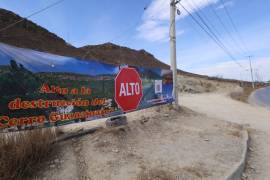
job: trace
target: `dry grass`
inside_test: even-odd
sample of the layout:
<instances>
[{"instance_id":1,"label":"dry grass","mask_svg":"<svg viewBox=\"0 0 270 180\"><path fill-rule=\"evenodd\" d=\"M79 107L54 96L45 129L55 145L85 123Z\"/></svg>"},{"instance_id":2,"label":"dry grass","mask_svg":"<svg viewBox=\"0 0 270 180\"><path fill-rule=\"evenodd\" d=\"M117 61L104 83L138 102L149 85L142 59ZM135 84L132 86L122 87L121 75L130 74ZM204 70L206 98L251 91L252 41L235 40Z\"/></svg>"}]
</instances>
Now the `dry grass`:
<instances>
[{"instance_id":1,"label":"dry grass","mask_svg":"<svg viewBox=\"0 0 270 180\"><path fill-rule=\"evenodd\" d=\"M210 176L210 175L207 170L202 167L184 167L183 170L188 172L188 173L192 174L201 179Z\"/></svg>"},{"instance_id":2,"label":"dry grass","mask_svg":"<svg viewBox=\"0 0 270 180\"><path fill-rule=\"evenodd\" d=\"M180 180L188 180L201 179L205 179L212 175L202 166L201 168L200 165L197 167L185 167L176 169L173 171L164 170L159 168L147 169L144 168L146 167L143 167L139 174L137 176L137 180Z\"/></svg>"},{"instance_id":3,"label":"dry grass","mask_svg":"<svg viewBox=\"0 0 270 180\"><path fill-rule=\"evenodd\" d=\"M171 174L168 173L168 172L161 169L151 169L149 170L145 170L141 171L137 177L137 180L170 180L174 179Z\"/></svg>"},{"instance_id":4,"label":"dry grass","mask_svg":"<svg viewBox=\"0 0 270 180\"><path fill-rule=\"evenodd\" d=\"M4 134L0 134L0 179L5 180L22 179L29 176L35 172L36 168L45 158L49 156L53 149L53 146L51 142L55 139L56 134L54 129L39 129L23 132Z\"/></svg>"},{"instance_id":5,"label":"dry grass","mask_svg":"<svg viewBox=\"0 0 270 180\"><path fill-rule=\"evenodd\" d=\"M229 135L239 138L241 137L241 132L238 130L229 130L228 132L228 136Z\"/></svg>"},{"instance_id":6,"label":"dry grass","mask_svg":"<svg viewBox=\"0 0 270 180\"><path fill-rule=\"evenodd\" d=\"M231 98L233 98L233 99L247 103L248 99L252 92L258 89L265 87L265 85L257 85L254 89L250 86L247 86L243 87L243 92L235 92L231 93Z\"/></svg>"}]
</instances>

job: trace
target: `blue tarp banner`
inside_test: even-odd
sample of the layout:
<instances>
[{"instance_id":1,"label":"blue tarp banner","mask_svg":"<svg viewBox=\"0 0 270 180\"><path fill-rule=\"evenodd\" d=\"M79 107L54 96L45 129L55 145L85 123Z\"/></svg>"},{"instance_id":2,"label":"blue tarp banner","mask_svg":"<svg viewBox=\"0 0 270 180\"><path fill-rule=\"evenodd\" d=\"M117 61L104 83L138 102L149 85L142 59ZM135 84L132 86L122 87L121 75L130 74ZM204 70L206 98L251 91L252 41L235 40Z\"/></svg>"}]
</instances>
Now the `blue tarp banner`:
<instances>
[{"instance_id":1,"label":"blue tarp banner","mask_svg":"<svg viewBox=\"0 0 270 180\"><path fill-rule=\"evenodd\" d=\"M77 58L61 56L27 49L19 48L0 43L0 92L1 96L0 103L0 131L5 132L64 125L118 115L123 113L146 108L162 104L173 102L172 91L172 72L168 70L156 68L131 67L127 65L112 65L93 60L82 60Z\"/></svg>"}]
</instances>

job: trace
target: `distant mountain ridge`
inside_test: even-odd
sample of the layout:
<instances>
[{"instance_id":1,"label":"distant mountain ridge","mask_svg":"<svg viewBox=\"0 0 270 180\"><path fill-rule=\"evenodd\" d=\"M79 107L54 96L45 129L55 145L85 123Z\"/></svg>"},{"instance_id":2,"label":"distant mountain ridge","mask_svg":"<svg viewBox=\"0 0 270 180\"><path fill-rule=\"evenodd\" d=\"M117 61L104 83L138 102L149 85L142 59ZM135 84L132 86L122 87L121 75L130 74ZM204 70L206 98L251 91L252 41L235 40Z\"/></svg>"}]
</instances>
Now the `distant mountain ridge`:
<instances>
[{"instance_id":1,"label":"distant mountain ridge","mask_svg":"<svg viewBox=\"0 0 270 180\"><path fill-rule=\"evenodd\" d=\"M99 45L90 45L79 48L77 48L69 44L63 39L45 29L29 20L25 19L23 21L8 29L0 33L0 42L1 42L19 47L31 49L65 56L70 56L79 58L84 59L92 59L101 61L106 63L113 64L128 64L133 66L156 67L165 68L169 68L169 66L162 62L156 59L153 55L149 53L144 50L134 50L126 47L122 47L111 43L107 43ZM23 18L16 14L10 11L4 9L0 9L0 29Z\"/></svg>"},{"instance_id":2,"label":"distant mountain ridge","mask_svg":"<svg viewBox=\"0 0 270 180\"><path fill-rule=\"evenodd\" d=\"M36 24L29 20L25 19L14 13L10 11L0 8L0 29L5 27L19 20L23 19L25 20L19 23L5 31L0 32L0 42L1 42L19 47L26 48L59 55L75 57L86 60L89 59L97 60L105 63L118 65L121 64L127 64L133 66L140 66L153 68L157 68L170 69L169 65L162 62L157 59L151 54L144 50L136 50L126 47L119 46L112 43L106 43L98 45L89 45L78 48L75 47L66 42L65 40L50 32L46 29ZM187 76L203 78L214 80L239 83L239 81L230 79L224 79L191 73L180 70L177 72Z\"/></svg>"}]
</instances>

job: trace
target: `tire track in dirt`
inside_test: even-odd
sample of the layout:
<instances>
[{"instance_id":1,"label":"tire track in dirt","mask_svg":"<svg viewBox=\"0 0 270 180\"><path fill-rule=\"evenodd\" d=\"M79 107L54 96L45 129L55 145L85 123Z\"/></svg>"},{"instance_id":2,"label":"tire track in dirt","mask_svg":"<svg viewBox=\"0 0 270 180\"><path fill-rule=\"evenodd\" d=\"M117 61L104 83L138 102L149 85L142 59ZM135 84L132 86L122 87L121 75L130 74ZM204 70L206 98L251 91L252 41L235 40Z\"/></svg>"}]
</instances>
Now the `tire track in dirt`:
<instances>
[{"instance_id":1,"label":"tire track in dirt","mask_svg":"<svg viewBox=\"0 0 270 180\"><path fill-rule=\"evenodd\" d=\"M84 157L85 157L82 151L83 147L83 143L82 143L81 139L77 138L73 139L72 140L72 145L73 149L76 159L76 163L78 178L78 180L91 180L90 176L88 174L88 169L87 164Z\"/></svg>"}]
</instances>

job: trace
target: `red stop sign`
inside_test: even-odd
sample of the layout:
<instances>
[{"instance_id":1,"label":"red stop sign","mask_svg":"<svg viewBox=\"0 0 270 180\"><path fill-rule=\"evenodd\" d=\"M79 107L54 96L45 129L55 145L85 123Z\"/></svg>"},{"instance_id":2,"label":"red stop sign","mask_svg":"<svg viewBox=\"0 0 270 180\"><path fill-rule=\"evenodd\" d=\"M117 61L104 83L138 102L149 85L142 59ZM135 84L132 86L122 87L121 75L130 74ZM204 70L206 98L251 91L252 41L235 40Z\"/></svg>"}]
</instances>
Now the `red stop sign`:
<instances>
[{"instance_id":1,"label":"red stop sign","mask_svg":"<svg viewBox=\"0 0 270 180\"><path fill-rule=\"evenodd\" d=\"M136 110L140 102L143 95L143 93L142 82L138 73L135 68L122 68L119 72L115 79L115 100L118 105L122 110L124 112L133 111L131 110Z\"/></svg>"}]
</instances>

